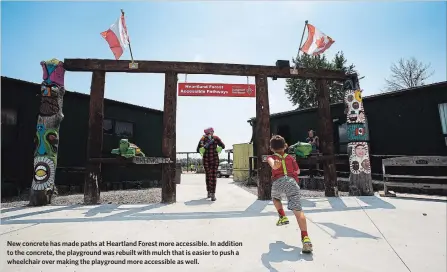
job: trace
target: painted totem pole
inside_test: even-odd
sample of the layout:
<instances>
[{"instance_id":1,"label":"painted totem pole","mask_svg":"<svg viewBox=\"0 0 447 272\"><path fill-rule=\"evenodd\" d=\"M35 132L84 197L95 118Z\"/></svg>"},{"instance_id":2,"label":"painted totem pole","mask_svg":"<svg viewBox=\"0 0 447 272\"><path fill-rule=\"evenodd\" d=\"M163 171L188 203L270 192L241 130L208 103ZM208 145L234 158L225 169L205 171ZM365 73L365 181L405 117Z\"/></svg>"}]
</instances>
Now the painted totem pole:
<instances>
[{"instance_id":1,"label":"painted totem pole","mask_svg":"<svg viewBox=\"0 0 447 272\"><path fill-rule=\"evenodd\" d=\"M350 169L350 187L349 191L350 195L373 195L371 172L368 141L369 141L369 134L366 117L362 101L362 91L359 85L357 74L353 74L344 84L345 94L344 100L345 102L345 112L347 115L347 126L348 150Z\"/></svg>"},{"instance_id":2,"label":"painted totem pole","mask_svg":"<svg viewBox=\"0 0 447 272\"><path fill-rule=\"evenodd\" d=\"M43 81L41 85L41 100L37 124L37 130L35 138L34 169L30 197L30 206L41 206L51 203L51 198L55 190L55 179L59 139L59 128L64 116L62 112L63 103L63 99L65 91L64 86L64 79L65 71L63 67L63 62L56 59L40 62L43 70Z\"/></svg>"}]
</instances>

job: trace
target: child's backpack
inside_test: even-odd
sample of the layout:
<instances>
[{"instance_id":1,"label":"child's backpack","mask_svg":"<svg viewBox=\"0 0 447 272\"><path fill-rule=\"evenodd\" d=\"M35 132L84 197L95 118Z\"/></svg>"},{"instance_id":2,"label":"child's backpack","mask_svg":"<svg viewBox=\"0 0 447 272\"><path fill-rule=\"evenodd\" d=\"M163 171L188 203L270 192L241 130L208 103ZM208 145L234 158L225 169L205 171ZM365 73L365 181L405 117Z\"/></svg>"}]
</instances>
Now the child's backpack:
<instances>
[{"instance_id":1,"label":"child's backpack","mask_svg":"<svg viewBox=\"0 0 447 272\"><path fill-rule=\"evenodd\" d=\"M289 151L288 149L289 154L294 154L298 157L303 158L305 158L311 154L312 150L312 145L308 143L301 142L297 142L297 143L289 147Z\"/></svg>"}]
</instances>

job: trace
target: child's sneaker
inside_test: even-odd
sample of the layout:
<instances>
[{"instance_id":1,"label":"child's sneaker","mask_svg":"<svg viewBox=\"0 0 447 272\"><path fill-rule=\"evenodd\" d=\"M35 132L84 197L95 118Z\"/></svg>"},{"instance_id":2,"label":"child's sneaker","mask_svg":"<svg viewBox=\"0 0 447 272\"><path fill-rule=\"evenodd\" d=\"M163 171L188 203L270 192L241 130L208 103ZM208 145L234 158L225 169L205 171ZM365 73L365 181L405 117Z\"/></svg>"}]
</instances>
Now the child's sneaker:
<instances>
[{"instance_id":1,"label":"child's sneaker","mask_svg":"<svg viewBox=\"0 0 447 272\"><path fill-rule=\"evenodd\" d=\"M313 251L313 247L310 239L308 236L305 236L302 240L303 247L302 248L302 252L305 253L311 253Z\"/></svg>"},{"instance_id":2,"label":"child's sneaker","mask_svg":"<svg viewBox=\"0 0 447 272\"><path fill-rule=\"evenodd\" d=\"M289 221L287 217L285 216L283 216L279 218L276 224L277 226L281 226L284 225L289 224Z\"/></svg>"}]
</instances>

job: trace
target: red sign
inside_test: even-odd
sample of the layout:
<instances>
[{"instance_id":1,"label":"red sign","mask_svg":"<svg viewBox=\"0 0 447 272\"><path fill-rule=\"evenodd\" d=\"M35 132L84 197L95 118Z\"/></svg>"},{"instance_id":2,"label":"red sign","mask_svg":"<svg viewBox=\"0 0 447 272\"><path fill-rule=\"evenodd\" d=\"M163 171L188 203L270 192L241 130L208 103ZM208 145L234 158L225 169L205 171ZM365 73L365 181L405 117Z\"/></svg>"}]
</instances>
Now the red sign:
<instances>
[{"instance_id":1,"label":"red sign","mask_svg":"<svg viewBox=\"0 0 447 272\"><path fill-rule=\"evenodd\" d=\"M255 84L229 84L207 83L178 83L178 96L202 96L225 97L256 97L256 88Z\"/></svg>"}]
</instances>

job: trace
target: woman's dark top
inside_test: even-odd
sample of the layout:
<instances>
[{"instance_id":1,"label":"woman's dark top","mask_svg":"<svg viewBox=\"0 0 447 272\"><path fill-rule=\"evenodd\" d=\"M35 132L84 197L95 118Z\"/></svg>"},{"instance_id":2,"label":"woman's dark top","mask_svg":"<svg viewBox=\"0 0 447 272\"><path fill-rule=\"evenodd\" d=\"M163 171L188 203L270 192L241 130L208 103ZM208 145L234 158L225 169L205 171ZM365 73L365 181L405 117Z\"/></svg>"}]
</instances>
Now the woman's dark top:
<instances>
[{"instance_id":1,"label":"woman's dark top","mask_svg":"<svg viewBox=\"0 0 447 272\"><path fill-rule=\"evenodd\" d=\"M318 152L319 146L319 140L318 136L315 136L311 137L307 137L306 140L308 143L312 145L312 152Z\"/></svg>"}]
</instances>

